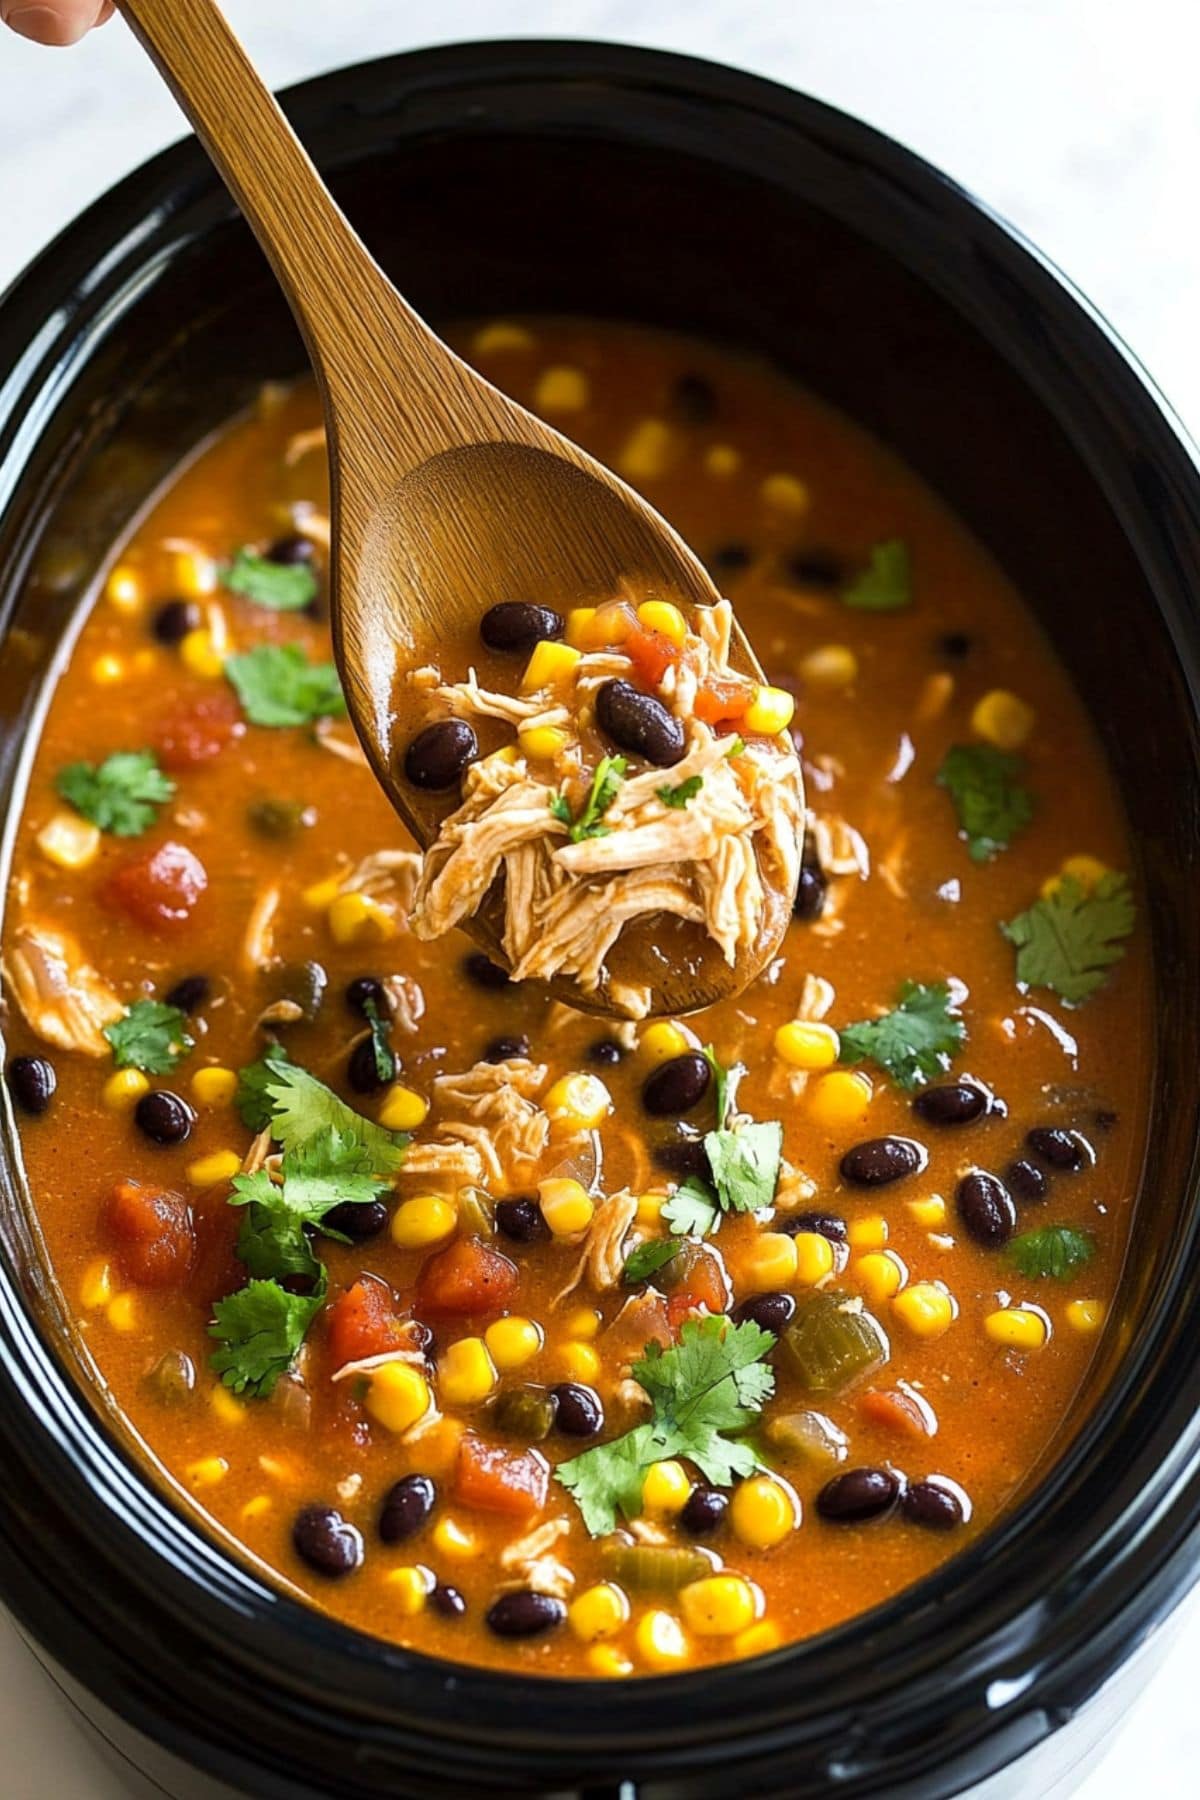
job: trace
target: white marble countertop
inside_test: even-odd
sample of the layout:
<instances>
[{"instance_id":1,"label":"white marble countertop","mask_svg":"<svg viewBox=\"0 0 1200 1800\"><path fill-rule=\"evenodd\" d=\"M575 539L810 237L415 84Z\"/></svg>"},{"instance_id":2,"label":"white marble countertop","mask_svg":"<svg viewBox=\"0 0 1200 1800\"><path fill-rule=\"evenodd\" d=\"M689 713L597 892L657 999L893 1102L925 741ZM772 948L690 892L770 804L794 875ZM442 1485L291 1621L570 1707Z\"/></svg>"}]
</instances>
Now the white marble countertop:
<instances>
[{"instance_id":1,"label":"white marble countertop","mask_svg":"<svg viewBox=\"0 0 1200 1800\"><path fill-rule=\"evenodd\" d=\"M418 9L387 0L225 0L228 14L273 85L284 85L332 66L433 41L509 36L594 37L686 50L741 65L808 90L866 118L935 161L1011 219L1063 267L1123 333L1197 435L1200 431L1200 354L1195 321L1200 295L1200 233L1194 224L1200 152L1200 14L1188 0L800 0L525 0L440 0L433 39ZM53 53L0 37L0 165L5 173L0 287L90 199L181 132L173 104L119 21L74 51ZM3 1800L128 1800L134 1789L99 1763L83 1737L65 1729L60 1708L16 1636L0 1621L0 1739L4 1744ZM1122 1800L1135 1791L1171 1796L1195 1793L1200 1756L1200 1709L1195 1705L1193 1671L1200 1659L1200 1609L1193 1605L1162 1670L1150 1681L1122 1735L1079 1791L1082 1800Z\"/></svg>"}]
</instances>

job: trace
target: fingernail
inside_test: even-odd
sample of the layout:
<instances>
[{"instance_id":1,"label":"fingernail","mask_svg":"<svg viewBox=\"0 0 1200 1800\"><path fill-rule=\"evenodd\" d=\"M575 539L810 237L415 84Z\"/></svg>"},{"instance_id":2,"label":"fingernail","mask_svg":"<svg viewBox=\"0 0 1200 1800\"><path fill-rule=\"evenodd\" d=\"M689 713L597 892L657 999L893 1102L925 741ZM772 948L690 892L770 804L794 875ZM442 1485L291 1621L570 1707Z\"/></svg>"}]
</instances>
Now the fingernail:
<instances>
[{"instance_id":1,"label":"fingernail","mask_svg":"<svg viewBox=\"0 0 1200 1800\"><path fill-rule=\"evenodd\" d=\"M13 30L31 40L46 45L66 45L76 42L84 33L83 29L67 23L52 7L39 4L27 4L14 7L6 12L6 22Z\"/></svg>"}]
</instances>

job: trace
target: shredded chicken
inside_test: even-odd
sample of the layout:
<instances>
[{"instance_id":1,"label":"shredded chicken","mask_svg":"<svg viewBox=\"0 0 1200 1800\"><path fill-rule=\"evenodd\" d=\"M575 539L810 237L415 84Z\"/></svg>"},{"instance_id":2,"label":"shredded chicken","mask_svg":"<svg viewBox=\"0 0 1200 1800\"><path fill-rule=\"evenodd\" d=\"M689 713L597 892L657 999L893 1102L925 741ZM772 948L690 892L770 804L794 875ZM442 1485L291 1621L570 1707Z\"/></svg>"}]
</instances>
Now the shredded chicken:
<instances>
[{"instance_id":1,"label":"shredded chicken","mask_svg":"<svg viewBox=\"0 0 1200 1800\"><path fill-rule=\"evenodd\" d=\"M23 922L16 927L3 962L3 976L29 1027L40 1037L59 1048L97 1056L109 1055L110 1047L102 1029L120 1018L126 1010L113 989L87 960L79 943L67 932L42 924Z\"/></svg>"},{"instance_id":2,"label":"shredded chicken","mask_svg":"<svg viewBox=\"0 0 1200 1800\"><path fill-rule=\"evenodd\" d=\"M291 467L298 463L305 456L325 449L326 434L323 427L315 427L293 433L288 439L284 452L284 461L286 466Z\"/></svg>"},{"instance_id":3,"label":"shredded chicken","mask_svg":"<svg viewBox=\"0 0 1200 1800\"><path fill-rule=\"evenodd\" d=\"M240 959L243 970L250 973L267 968L273 960L274 922L281 900L281 888L276 883L265 888L258 896L251 911L244 933Z\"/></svg>"},{"instance_id":4,"label":"shredded chicken","mask_svg":"<svg viewBox=\"0 0 1200 1800\"><path fill-rule=\"evenodd\" d=\"M326 717L318 720L313 727L313 734L319 747L349 763L363 767L367 766L366 756L356 737L340 730L335 721Z\"/></svg>"},{"instance_id":5,"label":"shredded chicken","mask_svg":"<svg viewBox=\"0 0 1200 1800\"><path fill-rule=\"evenodd\" d=\"M241 1174L255 1174L270 1162L271 1156L272 1133L269 1127L259 1132L252 1141L242 1161Z\"/></svg>"},{"instance_id":6,"label":"shredded chicken","mask_svg":"<svg viewBox=\"0 0 1200 1800\"><path fill-rule=\"evenodd\" d=\"M510 1543L499 1555L500 1566L508 1580L506 1585L524 1588L565 1599L574 1586L574 1575L560 1560L551 1553L558 1540L570 1531L568 1518L559 1517L544 1522L522 1538Z\"/></svg>"},{"instance_id":7,"label":"shredded chicken","mask_svg":"<svg viewBox=\"0 0 1200 1800\"><path fill-rule=\"evenodd\" d=\"M586 1279L594 1290L602 1292L616 1287L620 1281L624 1264L623 1242L637 1212L637 1196L628 1190L622 1190L604 1199L597 1207L588 1230L580 1260L568 1284L556 1295L552 1305L557 1306Z\"/></svg>"},{"instance_id":8,"label":"shredded chicken","mask_svg":"<svg viewBox=\"0 0 1200 1800\"><path fill-rule=\"evenodd\" d=\"M808 827L821 868L828 875L855 875L865 880L870 874L870 852L862 835L838 815L823 815L810 812L808 816Z\"/></svg>"},{"instance_id":9,"label":"shredded chicken","mask_svg":"<svg viewBox=\"0 0 1200 1800\"><path fill-rule=\"evenodd\" d=\"M818 1193L818 1182L786 1160L781 1161L778 1179L773 1204L777 1212L793 1212L809 1206Z\"/></svg>"},{"instance_id":10,"label":"shredded chicken","mask_svg":"<svg viewBox=\"0 0 1200 1800\"><path fill-rule=\"evenodd\" d=\"M426 1007L423 989L414 977L404 972L396 972L384 978L383 983L394 1025L406 1033L415 1033L426 1011Z\"/></svg>"},{"instance_id":11,"label":"shredded chicken","mask_svg":"<svg viewBox=\"0 0 1200 1800\"><path fill-rule=\"evenodd\" d=\"M405 1172L438 1175L458 1185L482 1185L499 1197L529 1183L548 1144L549 1118L534 1098L547 1083L547 1067L519 1057L497 1064L481 1062L461 1073L436 1077L431 1090L436 1111L432 1141L411 1145L406 1157Z\"/></svg>"},{"instance_id":12,"label":"shredded chicken","mask_svg":"<svg viewBox=\"0 0 1200 1800\"><path fill-rule=\"evenodd\" d=\"M378 902L390 904L401 919L407 919L412 909L414 897L421 873L422 859L419 852L401 849L386 849L371 853L342 874L339 880L339 893L362 892Z\"/></svg>"}]
</instances>

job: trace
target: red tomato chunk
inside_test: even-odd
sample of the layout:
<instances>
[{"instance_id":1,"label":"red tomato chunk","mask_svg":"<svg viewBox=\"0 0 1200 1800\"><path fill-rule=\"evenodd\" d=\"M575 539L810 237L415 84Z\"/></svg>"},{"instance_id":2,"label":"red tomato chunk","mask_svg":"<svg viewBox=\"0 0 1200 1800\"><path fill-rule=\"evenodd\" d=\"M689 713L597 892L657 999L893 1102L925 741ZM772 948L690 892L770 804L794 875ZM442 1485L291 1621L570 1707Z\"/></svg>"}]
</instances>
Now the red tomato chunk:
<instances>
[{"instance_id":1,"label":"red tomato chunk","mask_svg":"<svg viewBox=\"0 0 1200 1800\"><path fill-rule=\"evenodd\" d=\"M454 1479L454 1495L458 1501L477 1510L526 1517L541 1511L546 1504L550 1468L544 1458L535 1450L514 1451L500 1446L487 1445L468 1433L461 1441Z\"/></svg>"},{"instance_id":2,"label":"red tomato chunk","mask_svg":"<svg viewBox=\"0 0 1200 1800\"><path fill-rule=\"evenodd\" d=\"M110 876L103 889L103 898L111 905L124 912L137 923L151 930L169 929L185 923L208 886L207 870L197 856L186 845L169 841L121 866Z\"/></svg>"},{"instance_id":3,"label":"red tomato chunk","mask_svg":"<svg viewBox=\"0 0 1200 1800\"><path fill-rule=\"evenodd\" d=\"M141 1286L158 1288L178 1285L189 1275L195 1250L195 1234L191 1209L185 1197L173 1190L158 1188L131 1179L118 1183L109 1196L104 1222L111 1237L119 1244L119 1261L127 1279Z\"/></svg>"},{"instance_id":4,"label":"red tomato chunk","mask_svg":"<svg viewBox=\"0 0 1200 1800\"><path fill-rule=\"evenodd\" d=\"M414 1309L419 1317L432 1314L461 1316L501 1312L515 1297L519 1279L517 1267L510 1259L473 1238L463 1238L429 1258L422 1267L418 1279Z\"/></svg>"},{"instance_id":5,"label":"red tomato chunk","mask_svg":"<svg viewBox=\"0 0 1200 1800\"><path fill-rule=\"evenodd\" d=\"M155 737L155 747L162 767L172 773L185 772L216 758L235 737L244 735L245 727L234 695L222 689L175 708L159 727Z\"/></svg>"},{"instance_id":6,"label":"red tomato chunk","mask_svg":"<svg viewBox=\"0 0 1200 1800\"><path fill-rule=\"evenodd\" d=\"M397 1303L391 1289L378 1279L367 1277L358 1281L331 1305L327 1314L327 1328L331 1359L336 1368L394 1350L402 1339L402 1323L398 1315Z\"/></svg>"}]
</instances>

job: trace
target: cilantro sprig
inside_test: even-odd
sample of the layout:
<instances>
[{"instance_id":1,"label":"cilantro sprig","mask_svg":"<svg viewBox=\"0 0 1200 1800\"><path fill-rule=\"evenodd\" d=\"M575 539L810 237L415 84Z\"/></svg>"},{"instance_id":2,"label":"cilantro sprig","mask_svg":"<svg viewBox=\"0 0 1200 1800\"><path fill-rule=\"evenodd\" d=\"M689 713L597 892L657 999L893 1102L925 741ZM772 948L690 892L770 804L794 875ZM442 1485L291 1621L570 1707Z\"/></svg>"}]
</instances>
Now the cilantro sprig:
<instances>
[{"instance_id":1,"label":"cilantro sprig","mask_svg":"<svg viewBox=\"0 0 1200 1800\"><path fill-rule=\"evenodd\" d=\"M162 771L154 754L148 750L114 752L97 766L81 760L62 768L56 778L56 790L74 809L101 830L123 838L140 835L155 822L158 807L173 798L175 783Z\"/></svg>"},{"instance_id":2,"label":"cilantro sprig","mask_svg":"<svg viewBox=\"0 0 1200 1800\"><path fill-rule=\"evenodd\" d=\"M232 562L222 570L222 582L227 590L240 595L263 607L278 611L300 611L311 603L319 591L317 576L310 564L302 563L283 564L273 561L246 546L236 552Z\"/></svg>"},{"instance_id":3,"label":"cilantro sprig","mask_svg":"<svg viewBox=\"0 0 1200 1800\"><path fill-rule=\"evenodd\" d=\"M629 1286L635 1286L643 1282L663 1268L677 1256L682 1247L678 1239L650 1239L637 1246L626 1259L622 1271L622 1281Z\"/></svg>"},{"instance_id":4,"label":"cilantro sprig","mask_svg":"<svg viewBox=\"0 0 1200 1800\"><path fill-rule=\"evenodd\" d=\"M223 1346L211 1354L211 1366L233 1392L266 1398L290 1365L327 1296L327 1284L323 1272L309 1296L291 1293L272 1280L256 1279L215 1304L209 1334Z\"/></svg>"},{"instance_id":5,"label":"cilantro sprig","mask_svg":"<svg viewBox=\"0 0 1200 1800\"><path fill-rule=\"evenodd\" d=\"M911 560L907 545L901 539L890 539L877 544L870 550L866 566L851 583L841 591L842 603L853 609L876 612L889 612L906 608L912 600Z\"/></svg>"},{"instance_id":6,"label":"cilantro sprig","mask_svg":"<svg viewBox=\"0 0 1200 1800\"><path fill-rule=\"evenodd\" d=\"M954 1007L947 982L929 984L907 981L900 987L895 1008L878 1018L855 1022L840 1031L840 1059L851 1066L869 1059L885 1071L903 1089L910 1092L945 1072L966 1039L966 1026Z\"/></svg>"},{"instance_id":7,"label":"cilantro sprig","mask_svg":"<svg viewBox=\"0 0 1200 1800\"><path fill-rule=\"evenodd\" d=\"M104 1028L104 1035L112 1048L116 1069L134 1068L149 1074L164 1074L169 1072L193 1049L194 1041L187 1029L186 1017L181 1010L164 1002L141 998L127 1007L124 1015Z\"/></svg>"},{"instance_id":8,"label":"cilantro sprig","mask_svg":"<svg viewBox=\"0 0 1200 1800\"><path fill-rule=\"evenodd\" d=\"M694 797L700 792L703 785L703 777L699 774L695 774L674 786L661 786L656 791L658 799L665 805L675 810L683 810Z\"/></svg>"},{"instance_id":9,"label":"cilantro sprig","mask_svg":"<svg viewBox=\"0 0 1200 1800\"><path fill-rule=\"evenodd\" d=\"M951 795L971 859L983 863L1010 844L1014 837L1030 823L1034 810L1032 797L1022 782L1024 766L1022 758L999 750L989 744L953 745L943 760L936 779Z\"/></svg>"},{"instance_id":10,"label":"cilantro sprig","mask_svg":"<svg viewBox=\"0 0 1200 1800\"><path fill-rule=\"evenodd\" d=\"M1091 1233L1064 1226L1049 1226L1016 1236L1007 1247L1009 1256L1025 1278L1067 1280L1078 1270L1086 1266L1095 1254L1095 1240Z\"/></svg>"},{"instance_id":11,"label":"cilantro sprig","mask_svg":"<svg viewBox=\"0 0 1200 1800\"><path fill-rule=\"evenodd\" d=\"M1079 1005L1100 989L1125 952L1127 940L1134 928L1136 911L1127 876L1109 870L1089 889L1072 876L1064 876L1050 893L999 928L1016 949L1016 977L1024 987L1047 987L1070 1005Z\"/></svg>"},{"instance_id":12,"label":"cilantro sprig","mask_svg":"<svg viewBox=\"0 0 1200 1800\"><path fill-rule=\"evenodd\" d=\"M679 1185L662 1210L674 1235L709 1235L716 1227L722 1213L757 1211L770 1205L774 1197L782 1151L782 1126L776 1121L749 1121L734 1127L729 1124L734 1112L737 1086L744 1071L741 1065L724 1068L711 1045L703 1053L714 1075L717 1126L704 1137L704 1146L712 1178L711 1183L692 1176Z\"/></svg>"},{"instance_id":13,"label":"cilantro sprig","mask_svg":"<svg viewBox=\"0 0 1200 1800\"><path fill-rule=\"evenodd\" d=\"M758 1463L753 1447L733 1435L748 1430L774 1391L774 1373L762 1361L774 1346L775 1338L751 1321L735 1326L724 1315L684 1321L678 1343L669 1349L651 1343L631 1372L651 1399L652 1418L622 1436L560 1464L555 1475L577 1502L588 1530L594 1537L613 1531L619 1515L632 1519L639 1514L645 1472L654 1461L680 1456L688 1458L713 1486L730 1486L736 1477L751 1474Z\"/></svg>"},{"instance_id":14,"label":"cilantro sprig","mask_svg":"<svg viewBox=\"0 0 1200 1800\"><path fill-rule=\"evenodd\" d=\"M248 651L228 657L223 665L249 721L260 726L285 728L308 725L322 718L345 716L347 709L335 666L330 662L310 662L301 647L295 644L260 644Z\"/></svg>"},{"instance_id":15,"label":"cilantro sprig","mask_svg":"<svg viewBox=\"0 0 1200 1800\"><path fill-rule=\"evenodd\" d=\"M551 794L549 801L549 810L554 818L569 827L568 836L572 843L611 834L612 827L603 822L603 815L614 801L625 778L628 763L626 757L605 755L599 761L594 772L588 795L577 819L573 814L569 802L563 793Z\"/></svg>"},{"instance_id":16,"label":"cilantro sprig","mask_svg":"<svg viewBox=\"0 0 1200 1800\"><path fill-rule=\"evenodd\" d=\"M266 1169L233 1177L231 1205L247 1207L238 1241L237 1254L252 1276L269 1277L297 1274L317 1276L320 1270L306 1235L308 1229L324 1229L327 1215L342 1203L367 1204L377 1199L389 1183L373 1171L371 1155L357 1134L327 1126L282 1156L278 1180ZM328 1235L346 1241L343 1235L329 1230Z\"/></svg>"}]
</instances>

